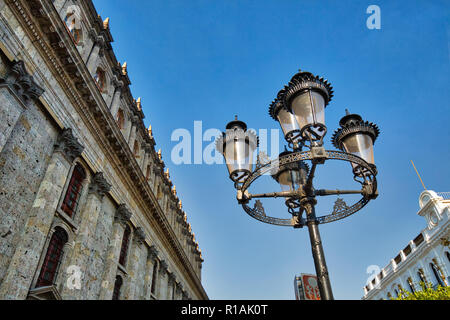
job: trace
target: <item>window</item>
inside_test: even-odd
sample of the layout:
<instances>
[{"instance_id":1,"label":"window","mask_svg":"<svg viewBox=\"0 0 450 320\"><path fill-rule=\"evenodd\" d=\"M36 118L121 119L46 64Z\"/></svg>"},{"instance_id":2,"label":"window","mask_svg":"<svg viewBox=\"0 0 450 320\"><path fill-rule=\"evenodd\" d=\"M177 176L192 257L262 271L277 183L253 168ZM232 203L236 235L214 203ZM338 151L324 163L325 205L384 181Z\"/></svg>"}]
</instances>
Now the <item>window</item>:
<instances>
[{"instance_id":1,"label":"window","mask_svg":"<svg viewBox=\"0 0 450 320\"><path fill-rule=\"evenodd\" d=\"M155 263L153 267L152 281L151 286L151 294L155 295L156 287L157 271L157 264L155 260Z\"/></svg>"},{"instance_id":2,"label":"window","mask_svg":"<svg viewBox=\"0 0 450 320\"><path fill-rule=\"evenodd\" d=\"M440 275L440 273L438 269L435 265L434 263L430 263L430 266L437 281L437 284L444 287L445 285Z\"/></svg>"},{"instance_id":3,"label":"window","mask_svg":"<svg viewBox=\"0 0 450 320\"><path fill-rule=\"evenodd\" d=\"M446 255L446 256L449 262L450 262L450 254L447 250Z\"/></svg>"},{"instance_id":4,"label":"window","mask_svg":"<svg viewBox=\"0 0 450 320\"><path fill-rule=\"evenodd\" d=\"M68 239L67 233L61 228L57 227L54 232L51 238L44 260L38 280L36 284L36 288L53 285L55 280L57 271L60 264L64 245L67 243Z\"/></svg>"},{"instance_id":5,"label":"window","mask_svg":"<svg viewBox=\"0 0 450 320\"><path fill-rule=\"evenodd\" d=\"M81 165L77 164L74 169L66 193L61 209L70 217L72 218L78 206L79 199L82 189L82 183L86 177L85 172Z\"/></svg>"},{"instance_id":6,"label":"window","mask_svg":"<svg viewBox=\"0 0 450 320\"><path fill-rule=\"evenodd\" d=\"M105 88L105 82L106 84L105 77L105 73L101 68L97 68L97 70L94 76L94 80L100 92L103 92Z\"/></svg>"},{"instance_id":7,"label":"window","mask_svg":"<svg viewBox=\"0 0 450 320\"><path fill-rule=\"evenodd\" d=\"M123 283L123 280L121 276L117 276L115 282L113 294L112 300L119 300L120 295L120 291Z\"/></svg>"},{"instance_id":8,"label":"window","mask_svg":"<svg viewBox=\"0 0 450 320\"><path fill-rule=\"evenodd\" d=\"M70 12L66 15L65 22L66 27L70 34L75 44L77 44L80 42L82 33L80 28L79 25L79 21L76 16L75 11L71 12Z\"/></svg>"},{"instance_id":9,"label":"window","mask_svg":"<svg viewBox=\"0 0 450 320\"><path fill-rule=\"evenodd\" d=\"M131 229L128 224L125 229L120 253L119 262L122 266L125 266L125 262L126 262L129 240L131 232Z\"/></svg>"},{"instance_id":10,"label":"window","mask_svg":"<svg viewBox=\"0 0 450 320\"><path fill-rule=\"evenodd\" d=\"M425 276L422 269L419 269L418 274L420 281L421 283L422 281L425 285L427 282Z\"/></svg>"},{"instance_id":11,"label":"window","mask_svg":"<svg viewBox=\"0 0 450 320\"><path fill-rule=\"evenodd\" d=\"M124 128L125 120L123 111L120 108L117 114L117 123L120 130L123 130Z\"/></svg>"}]
</instances>

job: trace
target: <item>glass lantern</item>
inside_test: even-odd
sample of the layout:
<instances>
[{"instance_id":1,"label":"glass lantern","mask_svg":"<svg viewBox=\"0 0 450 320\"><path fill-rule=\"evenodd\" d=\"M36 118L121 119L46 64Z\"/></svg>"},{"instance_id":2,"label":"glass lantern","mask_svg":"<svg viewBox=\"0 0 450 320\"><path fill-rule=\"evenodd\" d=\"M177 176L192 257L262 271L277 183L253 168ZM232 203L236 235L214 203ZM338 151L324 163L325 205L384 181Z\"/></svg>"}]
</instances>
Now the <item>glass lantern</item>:
<instances>
[{"instance_id":1,"label":"glass lantern","mask_svg":"<svg viewBox=\"0 0 450 320\"><path fill-rule=\"evenodd\" d=\"M247 126L243 121L239 121L237 118L226 126L226 131L216 142L216 149L223 154L230 176L230 179L238 183L243 182L246 177L249 176L253 169L254 161L254 153L258 145L258 139L255 133L247 130Z\"/></svg>"}]
</instances>

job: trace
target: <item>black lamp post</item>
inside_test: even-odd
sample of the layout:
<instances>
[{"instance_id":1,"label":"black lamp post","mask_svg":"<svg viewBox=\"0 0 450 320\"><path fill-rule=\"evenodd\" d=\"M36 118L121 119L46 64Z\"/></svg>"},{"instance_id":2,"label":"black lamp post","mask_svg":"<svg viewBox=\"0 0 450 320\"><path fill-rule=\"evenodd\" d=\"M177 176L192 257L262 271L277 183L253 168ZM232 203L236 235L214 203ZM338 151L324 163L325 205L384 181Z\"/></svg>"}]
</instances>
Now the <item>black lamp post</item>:
<instances>
[{"instance_id":1,"label":"black lamp post","mask_svg":"<svg viewBox=\"0 0 450 320\"><path fill-rule=\"evenodd\" d=\"M347 217L362 209L369 201L375 199L378 195L376 176L377 172L373 155L373 145L380 132L376 125L362 120L361 116L348 113L340 122L340 127L333 135L332 142L340 151L328 151L323 146L323 140L327 132L325 121L325 109L333 97L333 92L330 82L308 72L298 72L279 93L269 108L269 114L280 124L287 142L292 151L286 150L280 154L278 158L267 163L257 162L255 166L252 160L254 152L258 145L258 139L253 132L248 132L246 124L236 119L227 125L227 131L216 142L217 149L224 155L231 178L235 183L237 191L237 199L247 214L260 221L271 224L299 228L308 227L312 252L322 300L332 300L333 296L318 226L320 224L333 222ZM359 190L316 190L313 185L316 168L329 160L341 160L350 162L353 169L354 180L362 185ZM360 194L363 198L349 207L343 199L338 198L331 214L317 217L315 210L316 196L342 195L347 194ZM276 218L267 215L260 200L256 200L253 208L248 205L252 199L284 197L288 211L293 217L289 219ZM282 191L259 194L251 194L248 189L254 181L267 173L271 175L280 185ZM309 167L306 161L312 162ZM302 152L303 148L310 149Z\"/></svg>"}]
</instances>

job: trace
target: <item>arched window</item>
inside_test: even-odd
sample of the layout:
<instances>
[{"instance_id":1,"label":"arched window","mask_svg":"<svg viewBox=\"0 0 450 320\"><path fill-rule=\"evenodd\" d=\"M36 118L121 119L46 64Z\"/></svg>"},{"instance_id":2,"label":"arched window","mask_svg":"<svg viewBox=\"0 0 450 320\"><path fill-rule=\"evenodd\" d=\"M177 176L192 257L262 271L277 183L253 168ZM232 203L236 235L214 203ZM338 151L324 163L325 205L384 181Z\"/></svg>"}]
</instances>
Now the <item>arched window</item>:
<instances>
[{"instance_id":1,"label":"arched window","mask_svg":"<svg viewBox=\"0 0 450 320\"><path fill-rule=\"evenodd\" d=\"M101 93L102 92L103 92L105 88L106 81L105 80L105 73L99 66L99 69L98 67L94 76L94 79L97 86Z\"/></svg>"},{"instance_id":2,"label":"arched window","mask_svg":"<svg viewBox=\"0 0 450 320\"><path fill-rule=\"evenodd\" d=\"M399 293L397 289L394 289L394 292L397 298L399 297Z\"/></svg>"},{"instance_id":3,"label":"arched window","mask_svg":"<svg viewBox=\"0 0 450 320\"><path fill-rule=\"evenodd\" d=\"M122 277L118 275L116 278L114 286L114 288L112 300L119 300L120 296L120 292L123 282L123 281Z\"/></svg>"},{"instance_id":4,"label":"arched window","mask_svg":"<svg viewBox=\"0 0 450 320\"><path fill-rule=\"evenodd\" d=\"M57 271L60 264L63 252L63 246L67 243L68 239L67 233L60 227L56 227L54 232L52 236L42 265L41 270L36 286L37 288L47 286L53 285L55 280Z\"/></svg>"},{"instance_id":5,"label":"arched window","mask_svg":"<svg viewBox=\"0 0 450 320\"><path fill-rule=\"evenodd\" d=\"M122 109L119 109L119 110L117 114L117 123L120 130L122 130L124 129L125 119L124 114Z\"/></svg>"},{"instance_id":6,"label":"arched window","mask_svg":"<svg viewBox=\"0 0 450 320\"><path fill-rule=\"evenodd\" d=\"M435 265L434 263L430 263L430 266L437 281L437 284L444 287L445 285L440 275L440 273L438 269Z\"/></svg>"},{"instance_id":7,"label":"arched window","mask_svg":"<svg viewBox=\"0 0 450 320\"><path fill-rule=\"evenodd\" d=\"M427 282L425 276L422 269L419 269L418 273L418 277L419 277L421 283L423 282L425 285Z\"/></svg>"},{"instance_id":8,"label":"arched window","mask_svg":"<svg viewBox=\"0 0 450 320\"><path fill-rule=\"evenodd\" d=\"M126 259L127 257L127 253L129 245L129 240L131 232L131 229L128 224L125 229L120 253L119 262L122 266L125 266Z\"/></svg>"},{"instance_id":9,"label":"arched window","mask_svg":"<svg viewBox=\"0 0 450 320\"><path fill-rule=\"evenodd\" d=\"M156 293L156 287L157 271L157 264L155 260L155 263L153 267L152 279L151 286L151 292L154 296Z\"/></svg>"},{"instance_id":10,"label":"arched window","mask_svg":"<svg viewBox=\"0 0 450 320\"><path fill-rule=\"evenodd\" d=\"M83 187L82 184L86 176L85 172L81 165L77 164L74 169L62 205L61 209L70 217L74 217L73 216L78 206L78 203L81 193Z\"/></svg>"},{"instance_id":11,"label":"arched window","mask_svg":"<svg viewBox=\"0 0 450 320\"><path fill-rule=\"evenodd\" d=\"M78 19L77 18L75 11L72 11L67 14L65 18L65 24L67 29L72 37L73 40L75 44L79 43L81 39L82 33L81 29L79 25L80 23Z\"/></svg>"}]
</instances>

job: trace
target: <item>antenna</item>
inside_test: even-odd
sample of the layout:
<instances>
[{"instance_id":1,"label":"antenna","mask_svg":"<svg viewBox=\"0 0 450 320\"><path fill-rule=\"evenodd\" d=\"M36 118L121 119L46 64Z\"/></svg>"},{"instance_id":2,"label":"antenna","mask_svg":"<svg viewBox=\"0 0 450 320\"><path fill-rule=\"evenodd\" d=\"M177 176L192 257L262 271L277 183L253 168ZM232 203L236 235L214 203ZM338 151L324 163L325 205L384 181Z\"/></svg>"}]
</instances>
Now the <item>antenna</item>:
<instances>
[{"instance_id":1,"label":"antenna","mask_svg":"<svg viewBox=\"0 0 450 320\"><path fill-rule=\"evenodd\" d=\"M413 161L411 159L411 162L419 178L421 183L425 190L427 190L427 188L425 186L419 173L415 166Z\"/></svg>"}]
</instances>

